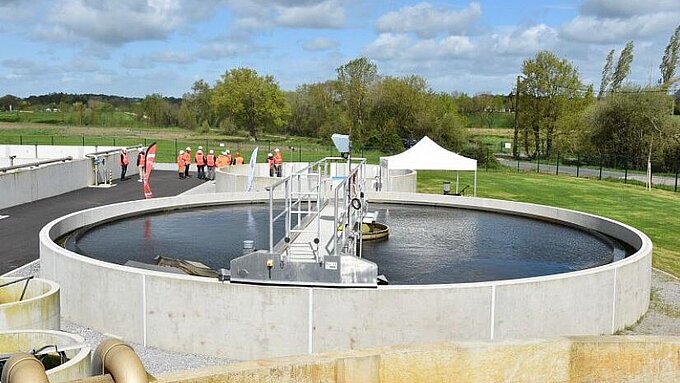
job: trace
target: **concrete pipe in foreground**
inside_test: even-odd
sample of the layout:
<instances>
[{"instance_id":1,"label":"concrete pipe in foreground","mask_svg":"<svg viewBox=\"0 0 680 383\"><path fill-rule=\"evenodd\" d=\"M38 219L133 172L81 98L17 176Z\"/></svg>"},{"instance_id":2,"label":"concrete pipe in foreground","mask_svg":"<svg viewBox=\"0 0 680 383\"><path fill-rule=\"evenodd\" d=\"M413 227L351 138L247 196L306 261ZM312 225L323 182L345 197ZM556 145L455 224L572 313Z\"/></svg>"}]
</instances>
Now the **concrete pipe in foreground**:
<instances>
[{"instance_id":1,"label":"concrete pipe in foreground","mask_svg":"<svg viewBox=\"0 0 680 383\"><path fill-rule=\"evenodd\" d=\"M39 360L32 355L24 353L17 353L6 362L2 370L1 381L5 383L50 383L43 365Z\"/></svg>"},{"instance_id":2,"label":"concrete pipe in foreground","mask_svg":"<svg viewBox=\"0 0 680 383\"><path fill-rule=\"evenodd\" d=\"M93 375L97 375L110 374L115 383L148 383L148 377L145 369L140 359L132 347L116 339L107 339L98 346L95 352L92 363L92 371Z\"/></svg>"}]
</instances>

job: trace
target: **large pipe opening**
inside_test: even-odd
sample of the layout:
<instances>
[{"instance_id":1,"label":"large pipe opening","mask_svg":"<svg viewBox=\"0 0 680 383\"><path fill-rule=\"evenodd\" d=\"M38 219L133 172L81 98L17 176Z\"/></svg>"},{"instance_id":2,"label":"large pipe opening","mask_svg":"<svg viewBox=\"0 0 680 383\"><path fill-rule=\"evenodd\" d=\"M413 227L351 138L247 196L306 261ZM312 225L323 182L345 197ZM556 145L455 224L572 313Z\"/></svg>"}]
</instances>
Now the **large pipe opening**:
<instances>
[{"instance_id":1,"label":"large pipe opening","mask_svg":"<svg viewBox=\"0 0 680 383\"><path fill-rule=\"evenodd\" d=\"M116 339L107 339L98 346L95 352L92 363L92 371L93 375L97 375L110 374L115 383L149 383L146 371L140 359L132 347Z\"/></svg>"},{"instance_id":2,"label":"large pipe opening","mask_svg":"<svg viewBox=\"0 0 680 383\"><path fill-rule=\"evenodd\" d=\"M49 383L49 381L44 367L42 363L32 355L24 353L19 353L12 356L5 364L2 370L1 381L4 383Z\"/></svg>"}]
</instances>

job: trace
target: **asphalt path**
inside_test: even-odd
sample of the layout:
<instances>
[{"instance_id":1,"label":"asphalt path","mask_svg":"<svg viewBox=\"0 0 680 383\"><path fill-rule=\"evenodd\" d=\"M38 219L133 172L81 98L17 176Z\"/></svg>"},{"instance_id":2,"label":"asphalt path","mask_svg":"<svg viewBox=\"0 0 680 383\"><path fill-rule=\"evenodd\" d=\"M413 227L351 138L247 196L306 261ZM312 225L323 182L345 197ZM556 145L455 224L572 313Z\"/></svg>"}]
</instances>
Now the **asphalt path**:
<instances>
[{"instance_id":1,"label":"asphalt path","mask_svg":"<svg viewBox=\"0 0 680 383\"><path fill-rule=\"evenodd\" d=\"M122 182L114 180L115 186L108 188L85 188L53 197L0 210L0 275L19 267L39 258L39 248L38 233L43 226L54 219L73 212L93 207L114 203L135 200L144 198L142 187L135 176ZM154 170L151 181L152 190L155 197L175 196L205 182L194 177L179 181L177 172Z\"/></svg>"}]
</instances>

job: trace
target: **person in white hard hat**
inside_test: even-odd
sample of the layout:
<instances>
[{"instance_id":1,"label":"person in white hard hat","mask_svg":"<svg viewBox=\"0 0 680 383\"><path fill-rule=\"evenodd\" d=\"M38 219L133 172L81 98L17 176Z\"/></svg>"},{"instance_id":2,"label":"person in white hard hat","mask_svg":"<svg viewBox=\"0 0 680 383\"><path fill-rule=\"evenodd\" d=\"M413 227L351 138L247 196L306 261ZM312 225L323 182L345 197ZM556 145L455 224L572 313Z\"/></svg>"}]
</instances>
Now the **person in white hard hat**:
<instances>
[{"instance_id":1,"label":"person in white hard hat","mask_svg":"<svg viewBox=\"0 0 680 383\"><path fill-rule=\"evenodd\" d=\"M120 180L123 181L126 179L126 173L129 162L129 159L127 151L125 148L121 149L120 158L119 163L120 161L121 169L121 175Z\"/></svg>"},{"instance_id":2,"label":"person in white hard hat","mask_svg":"<svg viewBox=\"0 0 680 383\"><path fill-rule=\"evenodd\" d=\"M274 176L274 156L271 152L267 154L267 162L269 166L269 176L272 177Z\"/></svg>"},{"instance_id":3,"label":"person in white hard hat","mask_svg":"<svg viewBox=\"0 0 680 383\"><path fill-rule=\"evenodd\" d=\"M209 154L206 156L206 160L207 170L208 168L206 179L209 180L214 180L215 176L215 167L217 162L214 154L214 150L209 150Z\"/></svg>"},{"instance_id":4,"label":"person in white hard hat","mask_svg":"<svg viewBox=\"0 0 680 383\"><path fill-rule=\"evenodd\" d=\"M191 149L192 148L188 147L185 149L184 158L185 170L184 174L186 178L187 178L191 177L189 173L191 162Z\"/></svg>"},{"instance_id":5,"label":"person in white hard hat","mask_svg":"<svg viewBox=\"0 0 680 383\"><path fill-rule=\"evenodd\" d=\"M177 158L178 171L179 175L179 179L186 179L185 175L184 170L185 172L184 154L185 154L184 150L180 150L178 155Z\"/></svg>"},{"instance_id":6,"label":"person in white hard hat","mask_svg":"<svg viewBox=\"0 0 680 383\"><path fill-rule=\"evenodd\" d=\"M200 179L204 179L206 178L205 173L205 165L206 159L202 149L202 146L199 146L197 151L195 155L195 161L197 169L197 178Z\"/></svg>"},{"instance_id":7,"label":"person in white hard hat","mask_svg":"<svg viewBox=\"0 0 680 383\"><path fill-rule=\"evenodd\" d=\"M278 177L282 177L283 161L282 155L279 149L280 148L275 148L274 152L275 152L273 159L274 159L274 166L277 178Z\"/></svg>"}]
</instances>

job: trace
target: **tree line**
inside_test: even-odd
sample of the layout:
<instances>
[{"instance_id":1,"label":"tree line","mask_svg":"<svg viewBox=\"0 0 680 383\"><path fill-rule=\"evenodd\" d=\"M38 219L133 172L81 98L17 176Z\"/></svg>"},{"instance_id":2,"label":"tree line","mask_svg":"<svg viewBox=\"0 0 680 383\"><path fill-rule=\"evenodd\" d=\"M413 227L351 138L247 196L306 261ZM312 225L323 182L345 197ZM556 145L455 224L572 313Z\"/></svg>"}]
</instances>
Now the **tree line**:
<instances>
[{"instance_id":1,"label":"tree line","mask_svg":"<svg viewBox=\"0 0 680 383\"><path fill-rule=\"evenodd\" d=\"M653 155L664 170L673 170L680 155L680 120L672 115L677 114L680 91L671 91L680 79L677 74L680 51L680 26L678 26L669 41L659 66L661 75L657 82L644 85L634 84L627 81L634 58L634 42L630 41L622 48L617 60L615 50L611 50L605 57L599 89L584 83L576 67L567 60L547 51L538 52L535 57L525 60L515 89L516 117L513 154L517 157L548 158L559 152L564 154L607 155L613 162L615 158L626 159L628 166L642 168L650 165Z\"/></svg>"}]
</instances>

